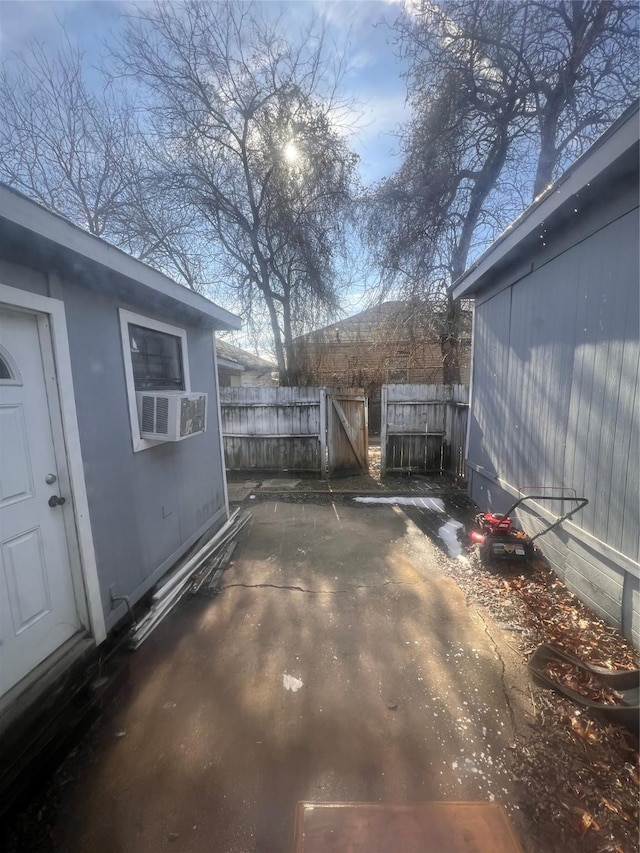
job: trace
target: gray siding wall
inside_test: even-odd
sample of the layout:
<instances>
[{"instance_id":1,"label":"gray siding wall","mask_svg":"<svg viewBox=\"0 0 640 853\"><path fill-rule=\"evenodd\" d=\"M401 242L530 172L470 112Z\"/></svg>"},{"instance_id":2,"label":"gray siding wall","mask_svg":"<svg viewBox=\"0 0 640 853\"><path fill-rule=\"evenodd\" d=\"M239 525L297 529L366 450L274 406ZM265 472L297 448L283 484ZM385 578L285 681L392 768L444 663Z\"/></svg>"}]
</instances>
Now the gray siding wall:
<instances>
[{"instance_id":1,"label":"gray siding wall","mask_svg":"<svg viewBox=\"0 0 640 853\"><path fill-rule=\"evenodd\" d=\"M117 301L101 293L15 265L0 262L0 282L65 301L65 305L77 412L90 514L104 610L109 628L126 613L124 604L112 608L109 591L138 600L205 529L224 520L224 482L216 401L217 386L214 368L212 331L204 328L187 327L187 341L192 390L209 393L208 432L174 444L169 442L133 453L118 311L121 307L158 320L184 327L179 320L138 305Z\"/></svg>"},{"instance_id":2,"label":"gray siding wall","mask_svg":"<svg viewBox=\"0 0 640 853\"><path fill-rule=\"evenodd\" d=\"M590 504L558 533L542 538L538 543L567 585L599 613L639 643L638 582L640 551L640 458L639 329L638 208L621 210L619 198L582 215L550 239L538 258L522 258L520 271L498 281L487 297L479 299L475 309L473 386L468 455L472 495L481 507L504 511L512 500L512 490L537 485L571 487L589 499ZM525 512L520 520L533 531L541 524ZM559 503L549 508L559 514Z\"/></svg>"}]
</instances>

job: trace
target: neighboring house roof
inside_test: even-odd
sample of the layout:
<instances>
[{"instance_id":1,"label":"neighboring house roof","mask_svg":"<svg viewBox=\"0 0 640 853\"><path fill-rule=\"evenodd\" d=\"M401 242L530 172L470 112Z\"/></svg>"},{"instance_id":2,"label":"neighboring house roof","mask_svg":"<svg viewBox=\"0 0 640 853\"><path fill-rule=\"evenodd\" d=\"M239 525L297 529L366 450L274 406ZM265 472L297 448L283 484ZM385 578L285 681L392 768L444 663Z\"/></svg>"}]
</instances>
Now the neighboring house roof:
<instances>
[{"instance_id":1,"label":"neighboring house roof","mask_svg":"<svg viewBox=\"0 0 640 853\"><path fill-rule=\"evenodd\" d=\"M216 340L216 351L219 366L225 367L242 371L248 370L260 373L265 373L277 371L277 364L264 359L233 345L221 340Z\"/></svg>"},{"instance_id":2,"label":"neighboring house roof","mask_svg":"<svg viewBox=\"0 0 640 853\"><path fill-rule=\"evenodd\" d=\"M381 330L389 332L398 340L409 340L412 336L412 331L421 330L431 325L435 330L442 317L439 313L425 312L422 304L396 300L380 303L347 318L296 338L294 342L318 342L335 343L360 342L379 339Z\"/></svg>"},{"instance_id":3,"label":"neighboring house roof","mask_svg":"<svg viewBox=\"0 0 640 853\"><path fill-rule=\"evenodd\" d=\"M607 187L612 181L638 172L639 122L638 118L639 104L637 99L568 170L522 213L466 271L451 287L453 298L472 296L492 284L498 271L505 269L528 253L534 252L552 231L573 218L586 203L602 200Z\"/></svg>"},{"instance_id":4,"label":"neighboring house roof","mask_svg":"<svg viewBox=\"0 0 640 853\"><path fill-rule=\"evenodd\" d=\"M87 232L59 214L50 211L5 184L0 183L0 238L12 249L15 256L23 262L42 262L53 269L71 273L73 281L80 278L88 285L143 304L151 309L155 306L199 325L222 330L239 329L242 325L240 319L203 296L177 283L165 275L102 239ZM106 280L100 268L109 270L115 275Z\"/></svg>"}]
</instances>

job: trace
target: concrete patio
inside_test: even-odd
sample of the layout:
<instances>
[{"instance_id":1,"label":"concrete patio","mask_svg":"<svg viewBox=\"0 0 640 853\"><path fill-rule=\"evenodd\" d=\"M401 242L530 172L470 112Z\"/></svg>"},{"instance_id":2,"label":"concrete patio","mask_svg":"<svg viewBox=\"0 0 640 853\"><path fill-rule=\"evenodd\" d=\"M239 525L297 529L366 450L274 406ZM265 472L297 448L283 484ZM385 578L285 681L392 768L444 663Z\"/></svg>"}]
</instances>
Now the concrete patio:
<instances>
[{"instance_id":1,"label":"concrete patio","mask_svg":"<svg viewBox=\"0 0 640 853\"><path fill-rule=\"evenodd\" d=\"M108 711L83 748L89 757L63 790L54 833L59 850L81 853L149 852L158 850L283 853L291 849L295 805L298 800L403 802L433 800L503 802L526 850L530 850L508 766L514 731L530 711L528 680L517 654L503 641L500 629L471 605L442 567L444 555L399 508L326 502L317 504L265 500L251 505L253 516L217 597L185 599L131 658L130 693Z\"/></svg>"}]
</instances>

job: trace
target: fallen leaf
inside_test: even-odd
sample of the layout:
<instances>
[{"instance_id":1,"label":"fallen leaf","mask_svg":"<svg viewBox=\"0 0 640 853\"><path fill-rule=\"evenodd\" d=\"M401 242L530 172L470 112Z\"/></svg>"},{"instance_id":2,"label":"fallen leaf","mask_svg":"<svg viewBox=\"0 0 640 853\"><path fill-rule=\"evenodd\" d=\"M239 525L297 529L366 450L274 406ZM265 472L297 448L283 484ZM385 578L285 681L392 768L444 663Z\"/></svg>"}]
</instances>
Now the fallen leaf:
<instances>
[{"instance_id":1,"label":"fallen leaf","mask_svg":"<svg viewBox=\"0 0 640 853\"><path fill-rule=\"evenodd\" d=\"M593 829L595 832L599 831L600 827L591 814L585 810L575 807L571 809L572 814L570 820L570 822L575 831L584 836L589 829Z\"/></svg>"},{"instance_id":2,"label":"fallen leaf","mask_svg":"<svg viewBox=\"0 0 640 853\"><path fill-rule=\"evenodd\" d=\"M610 705L618 704L622 698L622 695L609 688L590 672L572 664L558 659L552 659L546 665L544 671L549 678L591 700Z\"/></svg>"},{"instance_id":3,"label":"fallen leaf","mask_svg":"<svg viewBox=\"0 0 640 853\"><path fill-rule=\"evenodd\" d=\"M597 728L596 724L591 720L586 720L575 716L571 718L571 726L574 732L580 737L585 740L592 742L600 740L601 735Z\"/></svg>"}]
</instances>

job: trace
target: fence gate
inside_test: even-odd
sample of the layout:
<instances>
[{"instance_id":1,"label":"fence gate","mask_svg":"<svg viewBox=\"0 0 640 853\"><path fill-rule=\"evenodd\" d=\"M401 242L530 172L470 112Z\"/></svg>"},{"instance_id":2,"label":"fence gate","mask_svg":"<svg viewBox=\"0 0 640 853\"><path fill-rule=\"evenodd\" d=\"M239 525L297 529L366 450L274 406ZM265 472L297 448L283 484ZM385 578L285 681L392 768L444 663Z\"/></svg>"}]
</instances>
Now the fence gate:
<instances>
[{"instance_id":1,"label":"fence gate","mask_svg":"<svg viewBox=\"0 0 640 853\"><path fill-rule=\"evenodd\" d=\"M368 414L367 397L361 389L328 389L326 393L328 469L329 476L337 476L365 472L368 468Z\"/></svg>"},{"instance_id":2,"label":"fence gate","mask_svg":"<svg viewBox=\"0 0 640 853\"><path fill-rule=\"evenodd\" d=\"M384 385L382 389L381 424L381 474L394 473L420 472L424 473L449 471L457 476L464 476L464 451L467 421L469 393L468 387L460 385Z\"/></svg>"}]
</instances>

